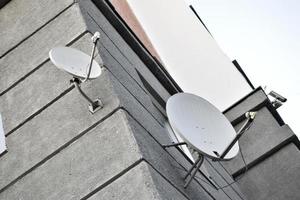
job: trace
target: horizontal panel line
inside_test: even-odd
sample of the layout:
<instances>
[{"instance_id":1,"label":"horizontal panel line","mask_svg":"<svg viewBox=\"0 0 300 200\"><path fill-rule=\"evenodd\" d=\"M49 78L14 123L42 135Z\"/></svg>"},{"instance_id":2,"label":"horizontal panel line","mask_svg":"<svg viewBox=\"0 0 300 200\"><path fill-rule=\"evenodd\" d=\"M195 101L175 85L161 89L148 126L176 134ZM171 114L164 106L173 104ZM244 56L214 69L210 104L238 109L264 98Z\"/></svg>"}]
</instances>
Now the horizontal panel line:
<instances>
[{"instance_id":1,"label":"horizontal panel line","mask_svg":"<svg viewBox=\"0 0 300 200\"><path fill-rule=\"evenodd\" d=\"M75 4L74 2L72 3L57 14L52 18L45 23L34 31L27 36L15 45L8 50L3 54L0 56L0 60L2 58L12 51L21 44L25 41L29 39L32 36L43 28L51 22L56 18L63 13L73 5Z\"/></svg>"},{"instance_id":2,"label":"horizontal panel line","mask_svg":"<svg viewBox=\"0 0 300 200\"><path fill-rule=\"evenodd\" d=\"M85 200L89 198L104 188L109 185L122 176L141 163L144 159L142 158L138 160L132 164L128 167L123 170L111 178L101 185L99 186L91 192L80 199L81 200Z\"/></svg>"},{"instance_id":3,"label":"horizontal panel line","mask_svg":"<svg viewBox=\"0 0 300 200\"><path fill-rule=\"evenodd\" d=\"M38 115L50 106L61 98L68 93L74 88L74 85L71 86L56 97L52 100L42 107L37 111L28 117L22 122L20 123L14 128L8 132L5 136L7 137L17 130L32 119Z\"/></svg>"},{"instance_id":4,"label":"horizontal panel line","mask_svg":"<svg viewBox=\"0 0 300 200\"><path fill-rule=\"evenodd\" d=\"M155 171L166 181L174 188L185 197L189 200L191 199L186 195L188 194L186 194L175 185L166 177L158 170L148 161L145 159L145 162Z\"/></svg>"},{"instance_id":5,"label":"horizontal panel line","mask_svg":"<svg viewBox=\"0 0 300 200\"><path fill-rule=\"evenodd\" d=\"M297 136L295 135L293 135L282 142L270 150L265 153L254 160L252 162L248 163L246 167L243 167L232 174L233 178L236 179L241 175L245 173L247 168L247 171L256 166L270 157L275 154L286 146L292 143L296 145L295 142L296 139L297 141Z\"/></svg>"},{"instance_id":6,"label":"horizontal panel line","mask_svg":"<svg viewBox=\"0 0 300 200\"><path fill-rule=\"evenodd\" d=\"M0 92L0 97L4 95L6 93L12 89L31 75L36 71L39 69L46 63L51 59L47 58L39 64L37 66L22 77L16 81L6 89L4 91ZM83 36L87 33L89 32L85 31L84 32L80 34L73 39L71 41L66 44L66 46L70 46L71 45L77 41Z\"/></svg>"},{"instance_id":7,"label":"horizontal panel line","mask_svg":"<svg viewBox=\"0 0 300 200\"><path fill-rule=\"evenodd\" d=\"M99 120L89 127L77 135L50 154L43 159L32 167L16 178L8 184L2 188L0 189L0 193L1 193L17 182L24 177L29 174L36 169L46 163L46 162L54 157L63 150L65 149L77 140L79 139L87 133L98 125L103 122L110 117L119 110L123 108L121 107L117 107L104 117Z\"/></svg>"}]
</instances>

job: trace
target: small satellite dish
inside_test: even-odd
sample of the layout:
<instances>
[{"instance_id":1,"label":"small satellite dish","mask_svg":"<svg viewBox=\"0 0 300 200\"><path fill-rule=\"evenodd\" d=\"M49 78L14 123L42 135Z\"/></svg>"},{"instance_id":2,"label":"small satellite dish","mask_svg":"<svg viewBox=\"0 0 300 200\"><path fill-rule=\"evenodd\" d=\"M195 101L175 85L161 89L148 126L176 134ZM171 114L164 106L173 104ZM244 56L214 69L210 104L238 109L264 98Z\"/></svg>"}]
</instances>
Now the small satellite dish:
<instances>
[{"instance_id":1,"label":"small satellite dish","mask_svg":"<svg viewBox=\"0 0 300 200\"><path fill-rule=\"evenodd\" d=\"M185 93L178 93L168 99L166 107L167 115L172 128L180 135L187 144L200 153L214 159L220 159L220 156L236 136L235 130L225 116L214 106L206 100L196 95ZM235 144L222 160L227 160L231 159L237 155L239 150L238 142Z\"/></svg>"},{"instance_id":2,"label":"small satellite dish","mask_svg":"<svg viewBox=\"0 0 300 200\"><path fill-rule=\"evenodd\" d=\"M51 49L49 53L49 55L50 59L55 66L65 71L78 78L80 78L85 79L88 75L88 68L90 63L91 57L88 55L76 49L68 47L56 47L52 49ZM99 64L94 60L92 62L91 69L89 77L89 79L93 79L99 77L101 74L101 68Z\"/></svg>"},{"instance_id":3,"label":"small satellite dish","mask_svg":"<svg viewBox=\"0 0 300 200\"><path fill-rule=\"evenodd\" d=\"M102 108L103 104L100 98L93 100L81 89L80 84L86 82L87 80L96 78L100 76L102 71L100 65L94 60L94 56L97 44L97 42L100 38L100 32L95 32L91 39L92 39L93 45L92 51L90 56L76 49L68 47L55 47L49 51L49 55L50 59L55 66L62 70L67 72L73 76L73 78L70 82L74 85L82 96L90 103L89 107L90 113L94 113Z\"/></svg>"}]
</instances>

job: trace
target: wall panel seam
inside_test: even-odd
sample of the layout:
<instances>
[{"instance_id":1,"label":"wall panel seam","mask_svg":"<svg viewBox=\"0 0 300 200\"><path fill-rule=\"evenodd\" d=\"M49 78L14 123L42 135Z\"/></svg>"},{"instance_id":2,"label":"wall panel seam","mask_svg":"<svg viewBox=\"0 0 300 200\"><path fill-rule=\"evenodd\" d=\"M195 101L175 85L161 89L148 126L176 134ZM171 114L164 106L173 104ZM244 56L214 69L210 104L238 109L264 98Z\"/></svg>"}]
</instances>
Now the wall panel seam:
<instances>
[{"instance_id":1,"label":"wall panel seam","mask_svg":"<svg viewBox=\"0 0 300 200\"><path fill-rule=\"evenodd\" d=\"M4 95L4 94L8 92L23 81L31 75L36 71L39 69L51 59L47 58L39 64L33 69L20 78L7 88L5 89L1 92L0 93L0 97ZM88 33L88 31L84 31L69 42L66 45L66 46L70 46L71 45L77 41L87 33Z\"/></svg>"},{"instance_id":2,"label":"wall panel seam","mask_svg":"<svg viewBox=\"0 0 300 200\"><path fill-rule=\"evenodd\" d=\"M54 103L67 94L74 88L74 85L71 85L71 86L60 94L45 105L43 106L31 115L25 119L25 120L20 123L15 127L7 133L6 134L5 136L7 137L20 128L25 124L35 117L41 113Z\"/></svg>"},{"instance_id":3,"label":"wall panel seam","mask_svg":"<svg viewBox=\"0 0 300 200\"><path fill-rule=\"evenodd\" d=\"M56 18L63 13L68 9L74 5L75 4L74 2L72 3L57 14L41 26L35 30L19 42L4 53L0 56L0 59L7 55L7 54L13 50L21 44L32 36L47 25L48 24Z\"/></svg>"},{"instance_id":4,"label":"wall panel seam","mask_svg":"<svg viewBox=\"0 0 300 200\"><path fill-rule=\"evenodd\" d=\"M84 200L88 199L95 194L103 189L107 186L109 185L124 175L132 169L139 165L144 159L142 158L138 160L132 164L131 165L120 172L105 182L89 193L85 195L85 196L80 199L80 200Z\"/></svg>"},{"instance_id":5,"label":"wall panel seam","mask_svg":"<svg viewBox=\"0 0 300 200\"><path fill-rule=\"evenodd\" d=\"M119 110L123 108L121 107L117 107L105 116L81 132L64 144L47 156L39 162L23 173L12 181L2 188L0 189L0 193L1 193L17 182L24 177L41 166L54 157L63 150L79 139L87 133L103 122L110 117Z\"/></svg>"}]
</instances>

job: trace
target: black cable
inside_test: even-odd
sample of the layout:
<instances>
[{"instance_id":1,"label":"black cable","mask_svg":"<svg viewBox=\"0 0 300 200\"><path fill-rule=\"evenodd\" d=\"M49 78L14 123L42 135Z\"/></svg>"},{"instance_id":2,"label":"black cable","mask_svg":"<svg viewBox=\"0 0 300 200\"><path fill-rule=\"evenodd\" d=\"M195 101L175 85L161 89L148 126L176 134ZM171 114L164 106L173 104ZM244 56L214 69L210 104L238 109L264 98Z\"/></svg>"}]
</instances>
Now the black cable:
<instances>
[{"instance_id":1,"label":"black cable","mask_svg":"<svg viewBox=\"0 0 300 200\"><path fill-rule=\"evenodd\" d=\"M246 162L243 154L242 149L240 145L240 143L238 143L238 144L240 151L242 160L244 164L244 169L245 169L242 175L241 174L238 178L234 179L235 180L231 183L226 185L219 188L217 189L222 189L227 187L230 186L235 183L239 180L245 175L248 170L248 166ZM249 130L249 128L253 125L253 121L244 131L244 132L248 130Z\"/></svg>"},{"instance_id":2,"label":"black cable","mask_svg":"<svg viewBox=\"0 0 300 200\"><path fill-rule=\"evenodd\" d=\"M243 175L241 175L237 178L231 183L224 186L217 188L219 189L223 189L232 185L242 178L246 173L248 170L248 165L247 165L243 154L242 151L240 144L238 143L240 150L242 161L243 159L244 167L245 171L244 171Z\"/></svg>"}]
</instances>

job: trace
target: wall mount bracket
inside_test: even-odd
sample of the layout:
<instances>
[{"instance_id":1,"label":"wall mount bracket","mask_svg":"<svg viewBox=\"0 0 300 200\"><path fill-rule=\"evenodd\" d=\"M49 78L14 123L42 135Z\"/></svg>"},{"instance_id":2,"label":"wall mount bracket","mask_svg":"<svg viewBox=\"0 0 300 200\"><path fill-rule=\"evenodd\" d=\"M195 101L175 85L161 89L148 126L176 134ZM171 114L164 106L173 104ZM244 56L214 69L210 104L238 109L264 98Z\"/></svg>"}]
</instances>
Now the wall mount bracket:
<instances>
[{"instance_id":1,"label":"wall mount bracket","mask_svg":"<svg viewBox=\"0 0 300 200\"><path fill-rule=\"evenodd\" d=\"M103 108L103 104L100 98L98 98L95 100L93 100L84 93L80 86L80 85L82 82L79 78L73 77L74 78L70 80L70 83L74 85L75 87L84 98L85 99L90 103L88 107L90 112L93 114L102 108Z\"/></svg>"}]
</instances>

